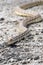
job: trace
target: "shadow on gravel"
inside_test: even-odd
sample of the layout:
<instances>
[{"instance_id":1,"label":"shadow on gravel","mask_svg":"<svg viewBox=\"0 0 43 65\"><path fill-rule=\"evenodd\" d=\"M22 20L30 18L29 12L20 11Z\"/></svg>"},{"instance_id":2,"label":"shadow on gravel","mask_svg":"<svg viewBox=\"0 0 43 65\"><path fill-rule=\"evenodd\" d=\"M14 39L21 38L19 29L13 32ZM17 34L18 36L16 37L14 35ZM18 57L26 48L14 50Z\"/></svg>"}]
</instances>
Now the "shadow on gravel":
<instances>
[{"instance_id":1,"label":"shadow on gravel","mask_svg":"<svg viewBox=\"0 0 43 65\"><path fill-rule=\"evenodd\" d=\"M16 42L14 43L10 45L8 45L12 48L16 48L17 47L16 43L18 42Z\"/></svg>"},{"instance_id":2,"label":"shadow on gravel","mask_svg":"<svg viewBox=\"0 0 43 65\"><path fill-rule=\"evenodd\" d=\"M18 46L16 44L15 44L8 45L12 48L16 48Z\"/></svg>"}]
</instances>

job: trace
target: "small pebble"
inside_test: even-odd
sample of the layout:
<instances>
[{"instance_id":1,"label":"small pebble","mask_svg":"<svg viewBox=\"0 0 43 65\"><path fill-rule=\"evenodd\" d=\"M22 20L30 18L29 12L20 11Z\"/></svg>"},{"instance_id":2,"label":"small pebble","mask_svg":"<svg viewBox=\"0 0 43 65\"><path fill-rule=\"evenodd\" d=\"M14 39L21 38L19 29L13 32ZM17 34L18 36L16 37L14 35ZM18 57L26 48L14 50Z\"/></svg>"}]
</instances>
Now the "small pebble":
<instances>
[{"instance_id":1,"label":"small pebble","mask_svg":"<svg viewBox=\"0 0 43 65\"><path fill-rule=\"evenodd\" d=\"M39 58L39 56L36 56L34 59L34 60L38 60Z\"/></svg>"},{"instance_id":2,"label":"small pebble","mask_svg":"<svg viewBox=\"0 0 43 65\"><path fill-rule=\"evenodd\" d=\"M40 32L43 33L43 30Z\"/></svg>"},{"instance_id":3,"label":"small pebble","mask_svg":"<svg viewBox=\"0 0 43 65\"><path fill-rule=\"evenodd\" d=\"M0 21L3 21L4 19L5 18L0 18Z\"/></svg>"}]
</instances>

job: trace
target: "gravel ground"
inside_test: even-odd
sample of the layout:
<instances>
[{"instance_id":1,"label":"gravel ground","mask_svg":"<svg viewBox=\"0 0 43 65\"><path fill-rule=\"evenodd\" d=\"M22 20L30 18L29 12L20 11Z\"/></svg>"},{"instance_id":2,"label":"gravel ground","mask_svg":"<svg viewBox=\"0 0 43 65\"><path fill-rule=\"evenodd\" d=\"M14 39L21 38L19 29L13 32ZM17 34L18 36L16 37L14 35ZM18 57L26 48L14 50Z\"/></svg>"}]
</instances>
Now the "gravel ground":
<instances>
[{"instance_id":1,"label":"gravel ground","mask_svg":"<svg viewBox=\"0 0 43 65\"><path fill-rule=\"evenodd\" d=\"M29 31L28 35L24 36L26 37L24 38L18 42L15 43L15 44L5 47L1 47L0 45L0 65L43 65L43 21L40 21L42 22L32 24L27 26L27 27ZM3 9L8 13L4 15L7 15L11 10L12 12L12 8L13 10L14 6L19 5L23 3L35 1L36 0L18 0L20 1L16 0L17 1L13 0L0 0L0 7L1 5L0 10L1 12ZM43 19L43 6L40 6L36 7L30 8L30 10L34 10L39 12L41 15ZM8 16L12 17L11 16L10 13ZM5 18L8 20L9 18L10 17ZM1 14L0 16L1 18ZM14 3L15 3L15 4L14 5ZM12 5L11 6L11 4L12 4ZM7 9L8 9L8 10L7 11ZM28 8L28 10L29 10L29 9ZM3 16L3 15L2 14L2 16Z\"/></svg>"}]
</instances>

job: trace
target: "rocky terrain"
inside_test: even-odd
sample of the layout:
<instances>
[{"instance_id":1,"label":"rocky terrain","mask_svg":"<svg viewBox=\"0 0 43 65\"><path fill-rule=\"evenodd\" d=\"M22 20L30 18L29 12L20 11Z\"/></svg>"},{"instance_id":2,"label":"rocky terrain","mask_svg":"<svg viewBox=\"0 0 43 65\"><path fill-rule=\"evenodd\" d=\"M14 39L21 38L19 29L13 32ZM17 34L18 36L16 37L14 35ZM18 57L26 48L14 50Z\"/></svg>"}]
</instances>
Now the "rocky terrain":
<instances>
[{"instance_id":1,"label":"rocky terrain","mask_svg":"<svg viewBox=\"0 0 43 65\"><path fill-rule=\"evenodd\" d=\"M41 21L41 22L28 25L27 27L29 32L28 35L24 36L26 37L24 38L18 42L15 43L11 45L7 46L4 47L0 45L0 65L43 65L43 21ZM27 2L37 1L39 0L0 0L0 18L4 16L4 18L5 20L14 21L14 19L18 18L20 18L11 14L13 8L16 6ZM30 10L34 10L39 12L42 18L43 18L43 6L35 6L37 7L30 8ZM8 15L7 17L5 16ZM1 13L2 11L3 13ZM4 13L4 15L2 14ZM28 8L28 10L29 10L29 9ZM5 12L3 12L3 11L4 11ZM3 19L2 18L2 20L3 20Z\"/></svg>"}]
</instances>

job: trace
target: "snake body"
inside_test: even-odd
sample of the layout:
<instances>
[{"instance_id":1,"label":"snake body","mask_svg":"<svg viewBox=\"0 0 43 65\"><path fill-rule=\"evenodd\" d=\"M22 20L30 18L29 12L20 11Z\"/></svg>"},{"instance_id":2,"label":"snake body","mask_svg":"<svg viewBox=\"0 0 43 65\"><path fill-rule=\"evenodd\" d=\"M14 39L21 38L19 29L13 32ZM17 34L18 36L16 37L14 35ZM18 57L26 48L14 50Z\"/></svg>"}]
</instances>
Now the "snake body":
<instances>
[{"instance_id":1,"label":"snake body","mask_svg":"<svg viewBox=\"0 0 43 65\"><path fill-rule=\"evenodd\" d=\"M36 6L43 5L43 0L39 0L34 2L28 3L26 3L20 6L21 8L25 9L30 8Z\"/></svg>"},{"instance_id":2,"label":"snake body","mask_svg":"<svg viewBox=\"0 0 43 65\"><path fill-rule=\"evenodd\" d=\"M33 11L34 14L25 11L25 9L30 8L35 6L43 5L43 1L42 0L39 0L40 1L32 2L32 3L27 3L20 6L20 7L16 7L15 11L14 11L16 13L16 15L23 16L23 17L26 17L26 19L25 22L23 21L24 28L26 25L34 22L35 23L35 22L39 22L40 21L43 20L40 15L39 13L37 13ZM25 37L25 35L27 35L29 32L28 29L22 33L14 38L13 38L13 40L11 40L8 42L8 46L9 44L13 44L14 42L21 40L23 37ZM28 19L30 17L30 19ZM24 10L23 9L24 9ZM35 15L34 14L35 14Z\"/></svg>"}]
</instances>

